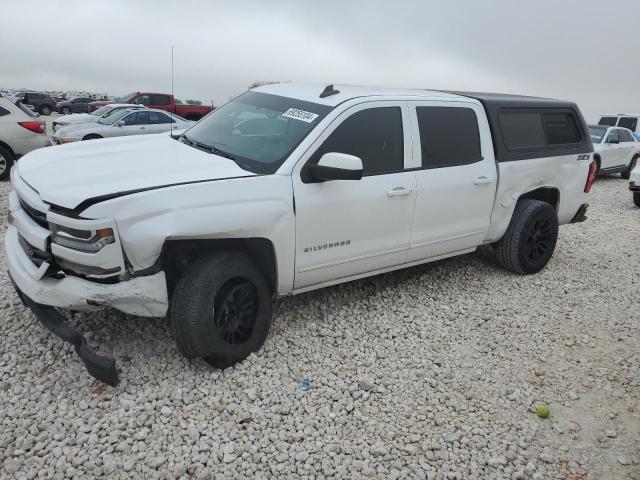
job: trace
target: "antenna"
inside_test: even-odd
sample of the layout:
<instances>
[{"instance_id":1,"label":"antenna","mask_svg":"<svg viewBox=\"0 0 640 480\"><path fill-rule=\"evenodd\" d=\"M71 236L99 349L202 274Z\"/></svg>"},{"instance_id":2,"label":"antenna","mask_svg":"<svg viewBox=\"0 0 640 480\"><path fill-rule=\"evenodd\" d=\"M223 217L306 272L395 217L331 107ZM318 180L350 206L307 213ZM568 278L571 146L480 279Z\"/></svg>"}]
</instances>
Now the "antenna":
<instances>
[{"instance_id":1,"label":"antenna","mask_svg":"<svg viewBox=\"0 0 640 480\"><path fill-rule=\"evenodd\" d=\"M172 44L171 49L171 91L172 97L174 94L174 47Z\"/></svg>"}]
</instances>

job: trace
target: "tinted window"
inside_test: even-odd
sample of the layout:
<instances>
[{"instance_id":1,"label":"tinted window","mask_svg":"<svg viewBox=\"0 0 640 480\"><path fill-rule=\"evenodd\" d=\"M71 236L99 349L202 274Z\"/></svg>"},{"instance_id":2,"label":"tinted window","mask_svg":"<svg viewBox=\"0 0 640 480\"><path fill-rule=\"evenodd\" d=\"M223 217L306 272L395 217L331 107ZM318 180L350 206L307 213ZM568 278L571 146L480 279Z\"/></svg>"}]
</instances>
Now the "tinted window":
<instances>
[{"instance_id":1,"label":"tinted window","mask_svg":"<svg viewBox=\"0 0 640 480\"><path fill-rule=\"evenodd\" d=\"M421 144L422 160L422 166L426 168L440 168L473 163L481 159L481 149L477 117L474 111L468 108L436 107L416 107Z\"/></svg>"},{"instance_id":2,"label":"tinted window","mask_svg":"<svg viewBox=\"0 0 640 480\"><path fill-rule=\"evenodd\" d=\"M1 106L0 107L0 117L7 115L9 115L11 112L5 108Z\"/></svg>"},{"instance_id":3,"label":"tinted window","mask_svg":"<svg viewBox=\"0 0 640 480\"><path fill-rule=\"evenodd\" d=\"M574 117L571 113L543 113L543 119L547 136L547 143L550 145L558 145L579 143L581 139L581 135Z\"/></svg>"},{"instance_id":4,"label":"tinted window","mask_svg":"<svg viewBox=\"0 0 640 480\"><path fill-rule=\"evenodd\" d=\"M506 146L510 149L517 149L532 148L546 146L546 141L544 129L540 113L525 112L519 113L502 113L500 116L500 124L503 134Z\"/></svg>"},{"instance_id":5,"label":"tinted window","mask_svg":"<svg viewBox=\"0 0 640 480\"><path fill-rule=\"evenodd\" d=\"M621 127L627 128L633 131L636 131L637 123L638 123L638 119L633 117L621 117L618 123L618 126Z\"/></svg>"},{"instance_id":6,"label":"tinted window","mask_svg":"<svg viewBox=\"0 0 640 480\"><path fill-rule=\"evenodd\" d=\"M129 114L123 120L126 126L133 125L142 125L147 124L147 113L149 112L143 111L140 111Z\"/></svg>"},{"instance_id":7,"label":"tinted window","mask_svg":"<svg viewBox=\"0 0 640 480\"><path fill-rule=\"evenodd\" d=\"M617 122L618 118L616 117L601 117L601 118L598 124L600 125L611 126L615 126Z\"/></svg>"},{"instance_id":8,"label":"tinted window","mask_svg":"<svg viewBox=\"0 0 640 480\"><path fill-rule=\"evenodd\" d=\"M591 138L591 139L594 144L598 144L602 142L603 138L606 133L607 129L607 127L603 126L589 126L589 131Z\"/></svg>"},{"instance_id":9,"label":"tinted window","mask_svg":"<svg viewBox=\"0 0 640 480\"><path fill-rule=\"evenodd\" d=\"M324 153L335 152L349 154L359 157L363 162L363 175L369 175L401 171L404 167L404 150L401 107L381 107L363 110L353 114L341 123L330 135L314 155L311 161L316 163Z\"/></svg>"},{"instance_id":10,"label":"tinted window","mask_svg":"<svg viewBox=\"0 0 640 480\"><path fill-rule=\"evenodd\" d=\"M172 123L172 121L170 117L169 116L159 112L155 112L151 111L152 112L147 112L148 114L148 123L151 124L163 124Z\"/></svg>"},{"instance_id":11,"label":"tinted window","mask_svg":"<svg viewBox=\"0 0 640 480\"><path fill-rule=\"evenodd\" d=\"M151 100L151 104L156 105L166 105L170 104L170 101L169 96L163 95L152 95L150 96Z\"/></svg>"},{"instance_id":12,"label":"tinted window","mask_svg":"<svg viewBox=\"0 0 640 480\"><path fill-rule=\"evenodd\" d=\"M606 141L606 143L609 143L613 141L619 141L619 139L618 134L616 129L612 129L607 136Z\"/></svg>"},{"instance_id":13,"label":"tinted window","mask_svg":"<svg viewBox=\"0 0 640 480\"><path fill-rule=\"evenodd\" d=\"M634 141L634 140L630 132L626 130L618 130L618 135L620 142L629 142Z\"/></svg>"},{"instance_id":14,"label":"tinted window","mask_svg":"<svg viewBox=\"0 0 640 480\"><path fill-rule=\"evenodd\" d=\"M149 95L143 95L138 97L132 102L135 104L146 105L150 105L151 103L151 99Z\"/></svg>"}]
</instances>

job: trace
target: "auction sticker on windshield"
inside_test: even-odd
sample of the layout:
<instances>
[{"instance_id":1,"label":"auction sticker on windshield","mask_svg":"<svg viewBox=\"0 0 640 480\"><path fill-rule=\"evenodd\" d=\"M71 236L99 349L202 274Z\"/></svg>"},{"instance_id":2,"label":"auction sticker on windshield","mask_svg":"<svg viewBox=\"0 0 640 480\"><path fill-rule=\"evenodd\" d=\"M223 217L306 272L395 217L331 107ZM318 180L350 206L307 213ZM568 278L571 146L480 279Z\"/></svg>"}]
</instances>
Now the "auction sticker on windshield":
<instances>
[{"instance_id":1,"label":"auction sticker on windshield","mask_svg":"<svg viewBox=\"0 0 640 480\"><path fill-rule=\"evenodd\" d=\"M291 118L303 121L308 123L312 123L318 116L317 114L310 112L293 108L290 108L282 114L282 118L283 117Z\"/></svg>"}]
</instances>

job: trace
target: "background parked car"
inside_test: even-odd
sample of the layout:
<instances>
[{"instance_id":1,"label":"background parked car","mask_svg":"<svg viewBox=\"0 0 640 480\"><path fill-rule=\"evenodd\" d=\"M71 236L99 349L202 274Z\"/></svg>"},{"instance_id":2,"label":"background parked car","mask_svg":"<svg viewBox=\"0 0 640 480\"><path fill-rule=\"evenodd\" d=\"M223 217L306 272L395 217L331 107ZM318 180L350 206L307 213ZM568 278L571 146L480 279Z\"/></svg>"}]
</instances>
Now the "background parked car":
<instances>
[{"instance_id":1,"label":"background parked car","mask_svg":"<svg viewBox=\"0 0 640 480\"><path fill-rule=\"evenodd\" d=\"M106 105L90 113L79 113L67 115L60 117L53 122L53 131L55 132L61 128L72 125L91 123L96 123L99 119L107 116L113 112L122 109L135 109L146 108L141 105L123 104L111 103L113 104Z\"/></svg>"},{"instance_id":2,"label":"background parked car","mask_svg":"<svg viewBox=\"0 0 640 480\"><path fill-rule=\"evenodd\" d=\"M636 114L609 114L601 116L598 124L602 126L616 126L630 129L636 140L640 141L640 115Z\"/></svg>"},{"instance_id":3,"label":"background parked car","mask_svg":"<svg viewBox=\"0 0 640 480\"><path fill-rule=\"evenodd\" d=\"M133 92L117 99L117 102L143 105L149 108L162 110L173 113L188 120L198 120L213 110L213 107L204 105L186 104L178 103L173 95L159 93L137 92ZM91 103L89 107L90 111L109 103L104 101L97 101Z\"/></svg>"},{"instance_id":4,"label":"background parked car","mask_svg":"<svg viewBox=\"0 0 640 480\"><path fill-rule=\"evenodd\" d=\"M33 110L43 115L50 115L56 106L55 100L47 94L38 92L23 92L17 95L17 98L21 100L23 104L33 106Z\"/></svg>"},{"instance_id":5,"label":"background parked car","mask_svg":"<svg viewBox=\"0 0 640 480\"><path fill-rule=\"evenodd\" d=\"M51 145L51 141L45 133L46 127L44 121L40 121L30 110L23 105L19 99L0 96L0 180L7 178L12 165L21 156L37 148Z\"/></svg>"},{"instance_id":6,"label":"background parked car","mask_svg":"<svg viewBox=\"0 0 640 480\"><path fill-rule=\"evenodd\" d=\"M589 130L594 148L594 157L597 167L597 174L604 173L621 173L622 178L628 179L631 171L636 165L638 156L640 155L640 143L638 143L629 129L617 127L610 127L598 125L590 125Z\"/></svg>"},{"instance_id":7,"label":"background parked car","mask_svg":"<svg viewBox=\"0 0 640 480\"><path fill-rule=\"evenodd\" d=\"M73 113L87 113L89 104L95 100L90 97L74 97L67 101L61 102L56 105L56 111L63 114L67 115Z\"/></svg>"},{"instance_id":8,"label":"background parked car","mask_svg":"<svg viewBox=\"0 0 640 480\"><path fill-rule=\"evenodd\" d=\"M54 138L55 143L63 144L77 141L122 136L161 133L190 127L194 122L179 117L160 110L145 109L135 110L131 109L117 110L93 123L67 126L55 133Z\"/></svg>"}]
</instances>

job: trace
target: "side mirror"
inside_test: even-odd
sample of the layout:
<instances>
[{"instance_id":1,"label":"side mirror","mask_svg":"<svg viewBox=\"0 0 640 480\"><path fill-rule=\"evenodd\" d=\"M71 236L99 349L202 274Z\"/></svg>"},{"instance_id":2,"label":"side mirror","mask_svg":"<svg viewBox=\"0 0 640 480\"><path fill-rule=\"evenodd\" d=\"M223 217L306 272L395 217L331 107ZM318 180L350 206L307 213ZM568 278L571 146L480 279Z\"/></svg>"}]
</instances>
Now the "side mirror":
<instances>
[{"instance_id":1,"label":"side mirror","mask_svg":"<svg viewBox=\"0 0 640 480\"><path fill-rule=\"evenodd\" d=\"M343 153L331 152L323 155L317 164L307 163L302 170L302 178L304 183L308 183L321 182L335 180L360 180L363 175L363 168L361 158Z\"/></svg>"},{"instance_id":2,"label":"side mirror","mask_svg":"<svg viewBox=\"0 0 640 480\"><path fill-rule=\"evenodd\" d=\"M122 127L125 126L125 122L124 121L121 121L117 122L116 126L118 127Z\"/></svg>"}]
</instances>

